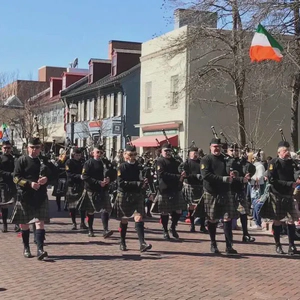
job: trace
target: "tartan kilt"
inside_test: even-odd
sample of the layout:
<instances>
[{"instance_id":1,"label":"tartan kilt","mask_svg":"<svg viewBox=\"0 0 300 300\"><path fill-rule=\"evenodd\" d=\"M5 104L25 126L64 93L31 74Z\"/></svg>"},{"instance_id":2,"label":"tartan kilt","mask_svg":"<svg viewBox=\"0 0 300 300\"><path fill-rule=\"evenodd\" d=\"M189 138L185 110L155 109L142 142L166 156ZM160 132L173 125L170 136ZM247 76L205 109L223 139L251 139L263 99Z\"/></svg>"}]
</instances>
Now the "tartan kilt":
<instances>
[{"instance_id":1,"label":"tartan kilt","mask_svg":"<svg viewBox=\"0 0 300 300\"><path fill-rule=\"evenodd\" d=\"M59 178L56 182L53 189L52 196L59 196L63 197L66 196L67 191L68 187L67 186L67 182L66 178Z\"/></svg>"},{"instance_id":2,"label":"tartan kilt","mask_svg":"<svg viewBox=\"0 0 300 300\"><path fill-rule=\"evenodd\" d=\"M128 218L133 217L131 216L135 213L141 214L139 215L145 216L145 206L144 197L142 193L130 193L126 194L118 191L117 196L115 201L112 215L117 218L127 217Z\"/></svg>"},{"instance_id":3,"label":"tartan kilt","mask_svg":"<svg viewBox=\"0 0 300 300\"><path fill-rule=\"evenodd\" d=\"M182 192L184 200L186 201L188 209L192 209L199 203L201 198L201 194L202 194L200 190L201 188L198 186L194 186L184 182Z\"/></svg>"},{"instance_id":4,"label":"tartan kilt","mask_svg":"<svg viewBox=\"0 0 300 300\"><path fill-rule=\"evenodd\" d=\"M1 183L0 186L0 208L6 208L10 205L16 202L16 194L17 193L16 189L14 185L11 185L11 186L5 183Z\"/></svg>"},{"instance_id":5,"label":"tartan kilt","mask_svg":"<svg viewBox=\"0 0 300 300\"><path fill-rule=\"evenodd\" d=\"M103 190L102 192L95 192L87 191L85 188L82 194L82 195L78 201L77 208L79 210L83 211L87 211L87 213L96 213L102 211L100 210L105 210L109 213L111 213L112 209L112 208L109 195L107 190Z\"/></svg>"},{"instance_id":6,"label":"tartan kilt","mask_svg":"<svg viewBox=\"0 0 300 300\"><path fill-rule=\"evenodd\" d=\"M68 208L71 209L76 209L78 205L78 202L82 195L83 189L79 189L78 191L74 191L74 188L70 186L69 186L67 190L66 196L66 200L68 204Z\"/></svg>"},{"instance_id":7,"label":"tartan kilt","mask_svg":"<svg viewBox=\"0 0 300 300\"><path fill-rule=\"evenodd\" d=\"M197 206L194 213L194 217L205 217L211 220L217 220L227 218L233 219L234 218L238 218L239 214L234 204L233 197L230 192L222 195L213 195L207 192L204 192L203 196L200 202Z\"/></svg>"},{"instance_id":8,"label":"tartan kilt","mask_svg":"<svg viewBox=\"0 0 300 300\"><path fill-rule=\"evenodd\" d=\"M292 196L288 195L281 195L269 192L265 202L263 204L259 212L260 216L267 219L274 220L285 220L296 221L300 218L298 207L298 203Z\"/></svg>"},{"instance_id":9,"label":"tartan kilt","mask_svg":"<svg viewBox=\"0 0 300 300\"><path fill-rule=\"evenodd\" d=\"M44 200L42 204L37 208L30 205L24 202L17 201L12 212L11 218L11 223L16 224L23 224L34 223L39 220L39 221L50 222L49 213L49 209L48 196L46 195Z\"/></svg>"},{"instance_id":10,"label":"tartan kilt","mask_svg":"<svg viewBox=\"0 0 300 300\"><path fill-rule=\"evenodd\" d=\"M239 213L243 215L244 214L251 215L249 202L247 201L245 192L240 192L242 193L234 193L232 194L233 200L233 204L236 209Z\"/></svg>"},{"instance_id":11,"label":"tartan kilt","mask_svg":"<svg viewBox=\"0 0 300 300\"><path fill-rule=\"evenodd\" d=\"M154 206L157 202L157 212L160 213L171 213L174 211L182 210L186 210L187 208L187 204L184 199L183 194L181 191L179 191L175 193L175 194L171 196L167 194L161 194L159 191L154 201L155 202Z\"/></svg>"}]
</instances>

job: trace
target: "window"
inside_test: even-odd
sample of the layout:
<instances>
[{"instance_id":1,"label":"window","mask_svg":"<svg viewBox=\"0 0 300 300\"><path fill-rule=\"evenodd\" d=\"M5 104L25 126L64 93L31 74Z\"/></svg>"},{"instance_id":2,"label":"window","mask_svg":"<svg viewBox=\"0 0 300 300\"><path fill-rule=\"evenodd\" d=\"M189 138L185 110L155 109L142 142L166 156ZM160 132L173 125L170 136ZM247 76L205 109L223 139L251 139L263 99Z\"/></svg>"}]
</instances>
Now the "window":
<instances>
[{"instance_id":1,"label":"window","mask_svg":"<svg viewBox=\"0 0 300 300\"><path fill-rule=\"evenodd\" d=\"M103 106L103 118L107 118L107 114L108 100L106 95L103 100L104 101Z\"/></svg>"},{"instance_id":2,"label":"window","mask_svg":"<svg viewBox=\"0 0 300 300\"><path fill-rule=\"evenodd\" d=\"M111 76L115 76L117 73L117 54L114 54L112 57L112 63Z\"/></svg>"},{"instance_id":3,"label":"window","mask_svg":"<svg viewBox=\"0 0 300 300\"><path fill-rule=\"evenodd\" d=\"M84 117L83 121L86 121L87 119L87 100L84 100L83 105Z\"/></svg>"},{"instance_id":4,"label":"window","mask_svg":"<svg viewBox=\"0 0 300 300\"><path fill-rule=\"evenodd\" d=\"M152 107L152 82L146 82L145 87L145 110L147 111L151 109Z\"/></svg>"},{"instance_id":5,"label":"window","mask_svg":"<svg viewBox=\"0 0 300 300\"><path fill-rule=\"evenodd\" d=\"M178 75L176 75L171 77L171 103L170 101L171 106L177 106L179 101L179 84Z\"/></svg>"},{"instance_id":6,"label":"window","mask_svg":"<svg viewBox=\"0 0 300 300\"><path fill-rule=\"evenodd\" d=\"M56 110L52 110L51 112L52 118L52 123L56 124L57 122L57 111Z\"/></svg>"},{"instance_id":7,"label":"window","mask_svg":"<svg viewBox=\"0 0 300 300\"><path fill-rule=\"evenodd\" d=\"M113 116L118 116L118 98L116 94L114 96L114 112Z\"/></svg>"},{"instance_id":8,"label":"window","mask_svg":"<svg viewBox=\"0 0 300 300\"><path fill-rule=\"evenodd\" d=\"M98 111L98 103L99 99L95 98L94 101L94 119L98 119L99 118Z\"/></svg>"},{"instance_id":9,"label":"window","mask_svg":"<svg viewBox=\"0 0 300 300\"><path fill-rule=\"evenodd\" d=\"M88 81L89 84L93 83L93 68L94 70L92 62L89 66L89 70Z\"/></svg>"},{"instance_id":10,"label":"window","mask_svg":"<svg viewBox=\"0 0 300 300\"><path fill-rule=\"evenodd\" d=\"M102 139L103 143L103 147L105 151L106 149L106 147L107 137L103 137Z\"/></svg>"}]
</instances>

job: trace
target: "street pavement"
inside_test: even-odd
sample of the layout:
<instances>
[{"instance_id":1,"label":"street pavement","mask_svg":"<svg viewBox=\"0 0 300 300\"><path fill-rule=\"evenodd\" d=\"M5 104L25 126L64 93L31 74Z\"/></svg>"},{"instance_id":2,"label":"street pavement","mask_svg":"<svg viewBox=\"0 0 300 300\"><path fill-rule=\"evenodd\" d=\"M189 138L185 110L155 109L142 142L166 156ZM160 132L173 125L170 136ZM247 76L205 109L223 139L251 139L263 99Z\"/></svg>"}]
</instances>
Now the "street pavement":
<instances>
[{"instance_id":1,"label":"street pavement","mask_svg":"<svg viewBox=\"0 0 300 300\"><path fill-rule=\"evenodd\" d=\"M234 246L240 255L227 257L224 253L225 248L224 235L220 229L217 237L219 249L223 252L220 256L209 253L210 246L208 234L190 233L188 224L180 222L178 229L181 240L168 242L162 240L162 231L157 216L146 221L146 238L153 246L151 251L142 254L138 251L139 245L132 221L128 229L127 244L129 251L120 252L118 242L118 221L110 220L110 228L116 231L111 238L104 240L102 236L102 226L99 216L95 220L96 237L90 239L85 231L71 231L71 223L67 212L56 212L56 203L50 196L51 223L46 226L46 249L49 254L49 262L39 262L36 258L26 259L22 256L22 240L13 230L13 225L9 225L9 233L1 233L1 275L0 300L30 300L105 299L217 299L273 299L277 300L300 299L299 283L300 279L300 256L296 257L275 254L273 240L269 232L253 232L257 242L250 244L241 244L242 232L234 231ZM35 256L36 249L31 235L31 250ZM287 239L283 237L284 250L287 250Z\"/></svg>"}]
</instances>

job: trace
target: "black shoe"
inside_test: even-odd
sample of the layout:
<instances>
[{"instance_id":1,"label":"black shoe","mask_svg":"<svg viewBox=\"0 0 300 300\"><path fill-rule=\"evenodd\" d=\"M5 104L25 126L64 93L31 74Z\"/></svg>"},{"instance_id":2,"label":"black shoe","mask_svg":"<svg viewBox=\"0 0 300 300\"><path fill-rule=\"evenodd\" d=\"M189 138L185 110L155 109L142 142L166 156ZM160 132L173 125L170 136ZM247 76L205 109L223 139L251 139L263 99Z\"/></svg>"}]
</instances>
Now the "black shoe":
<instances>
[{"instance_id":1,"label":"black shoe","mask_svg":"<svg viewBox=\"0 0 300 300\"><path fill-rule=\"evenodd\" d=\"M300 251L298 251L295 245L290 246L292 245L290 245L288 249L288 255L293 255L300 254Z\"/></svg>"},{"instance_id":2,"label":"black shoe","mask_svg":"<svg viewBox=\"0 0 300 300\"><path fill-rule=\"evenodd\" d=\"M170 241L170 237L168 232L164 232L163 237L164 240Z\"/></svg>"},{"instance_id":3,"label":"black shoe","mask_svg":"<svg viewBox=\"0 0 300 300\"><path fill-rule=\"evenodd\" d=\"M38 250L37 253L37 259L41 261L48 257L48 253L47 252L42 250Z\"/></svg>"},{"instance_id":4,"label":"black shoe","mask_svg":"<svg viewBox=\"0 0 300 300\"><path fill-rule=\"evenodd\" d=\"M190 232L193 233L195 233L196 232L195 227L196 226L191 226L190 228Z\"/></svg>"},{"instance_id":5,"label":"black shoe","mask_svg":"<svg viewBox=\"0 0 300 300\"><path fill-rule=\"evenodd\" d=\"M93 231L94 230L89 230L88 235L88 237L95 237L95 235Z\"/></svg>"},{"instance_id":6,"label":"black shoe","mask_svg":"<svg viewBox=\"0 0 300 300\"><path fill-rule=\"evenodd\" d=\"M3 224L3 227L2 232L4 233L8 232L8 228L7 224Z\"/></svg>"},{"instance_id":7,"label":"black shoe","mask_svg":"<svg viewBox=\"0 0 300 300\"><path fill-rule=\"evenodd\" d=\"M86 223L81 223L80 225L80 229L88 230L87 229L89 228L84 224Z\"/></svg>"},{"instance_id":8,"label":"black shoe","mask_svg":"<svg viewBox=\"0 0 300 300\"><path fill-rule=\"evenodd\" d=\"M17 233L21 231L21 227L20 229L19 225L15 225L14 231Z\"/></svg>"},{"instance_id":9,"label":"black shoe","mask_svg":"<svg viewBox=\"0 0 300 300\"><path fill-rule=\"evenodd\" d=\"M200 227L200 233L207 234L208 232L209 231L205 228L207 227Z\"/></svg>"},{"instance_id":10,"label":"black shoe","mask_svg":"<svg viewBox=\"0 0 300 300\"><path fill-rule=\"evenodd\" d=\"M112 234L113 236L113 231L109 230L105 230L103 233L103 238L105 239L111 236Z\"/></svg>"},{"instance_id":11,"label":"black shoe","mask_svg":"<svg viewBox=\"0 0 300 300\"><path fill-rule=\"evenodd\" d=\"M179 238L179 236L175 228L170 228L170 231L172 235L174 238L174 239L178 240Z\"/></svg>"},{"instance_id":12,"label":"black shoe","mask_svg":"<svg viewBox=\"0 0 300 300\"><path fill-rule=\"evenodd\" d=\"M146 215L148 218L152 218L152 214L149 212L148 211Z\"/></svg>"},{"instance_id":13,"label":"black shoe","mask_svg":"<svg viewBox=\"0 0 300 300\"><path fill-rule=\"evenodd\" d=\"M121 242L120 245L120 250L123 251L127 251L127 247L125 242Z\"/></svg>"},{"instance_id":14,"label":"black shoe","mask_svg":"<svg viewBox=\"0 0 300 300\"><path fill-rule=\"evenodd\" d=\"M255 240L255 238L250 236L251 235L244 235L242 239L242 242L246 242L247 243L256 241Z\"/></svg>"},{"instance_id":15,"label":"black shoe","mask_svg":"<svg viewBox=\"0 0 300 300\"><path fill-rule=\"evenodd\" d=\"M279 254L285 254L283 250L282 251L282 247L281 244L277 244L276 247L276 253Z\"/></svg>"},{"instance_id":16,"label":"black shoe","mask_svg":"<svg viewBox=\"0 0 300 300\"><path fill-rule=\"evenodd\" d=\"M77 230L77 224L75 223L73 223L73 226L71 230Z\"/></svg>"},{"instance_id":17,"label":"black shoe","mask_svg":"<svg viewBox=\"0 0 300 300\"><path fill-rule=\"evenodd\" d=\"M220 252L217 246L216 242L212 242L211 245L211 249L210 247L211 253L217 254L220 254Z\"/></svg>"},{"instance_id":18,"label":"black shoe","mask_svg":"<svg viewBox=\"0 0 300 300\"><path fill-rule=\"evenodd\" d=\"M147 244L145 241L142 245L141 243L140 250L140 252L145 252L151 249L152 247L152 245L151 244Z\"/></svg>"},{"instance_id":19,"label":"black shoe","mask_svg":"<svg viewBox=\"0 0 300 300\"><path fill-rule=\"evenodd\" d=\"M24 248L23 256L26 258L31 258L32 257L29 246L28 248Z\"/></svg>"},{"instance_id":20,"label":"black shoe","mask_svg":"<svg viewBox=\"0 0 300 300\"><path fill-rule=\"evenodd\" d=\"M231 247L227 247L225 251L227 255L234 255L239 253L234 249Z\"/></svg>"}]
</instances>

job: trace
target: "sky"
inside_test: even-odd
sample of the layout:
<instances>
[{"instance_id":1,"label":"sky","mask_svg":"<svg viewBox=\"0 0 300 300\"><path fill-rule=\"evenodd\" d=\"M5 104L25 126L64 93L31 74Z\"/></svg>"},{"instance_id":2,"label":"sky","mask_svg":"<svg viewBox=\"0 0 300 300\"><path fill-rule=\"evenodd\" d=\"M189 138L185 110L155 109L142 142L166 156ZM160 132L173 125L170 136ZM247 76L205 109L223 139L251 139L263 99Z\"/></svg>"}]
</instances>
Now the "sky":
<instances>
[{"instance_id":1,"label":"sky","mask_svg":"<svg viewBox=\"0 0 300 300\"><path fill-rule=\"evenodd\" d=\"M172 9L163 5L163 0L53 0L49 1L41 0L0 0L0 72L15 79L26 79L37 80L39 68L46 65L50 66L69 67L69 63L78 58L78 68L88 68L88 62L90 58L108 58L108 41L117 40L144 42L169 31L173 30Z\"/></svg>"}]
</instances>

